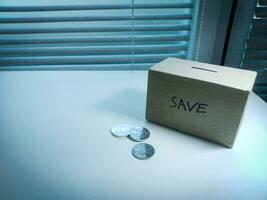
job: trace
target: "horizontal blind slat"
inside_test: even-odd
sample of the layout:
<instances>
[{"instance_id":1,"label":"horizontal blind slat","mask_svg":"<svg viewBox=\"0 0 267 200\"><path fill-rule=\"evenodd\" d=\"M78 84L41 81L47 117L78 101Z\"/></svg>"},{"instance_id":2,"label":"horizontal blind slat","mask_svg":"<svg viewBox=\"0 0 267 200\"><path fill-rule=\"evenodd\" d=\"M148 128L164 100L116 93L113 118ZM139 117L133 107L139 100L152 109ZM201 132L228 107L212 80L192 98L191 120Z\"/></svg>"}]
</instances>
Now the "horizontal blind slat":
<instances>
[{"instance_id":1,"label":"horizontal blind slat","mask_svg":"<svg viewBox=\"0 0 267 200\"><path fill-rule=\"evenodd\" d=\"M245 60L250 59L266 59L267 61L267 50L266 48L262 50L259 50L259 48L254 49L256 50L251 50L247 49L245 56L244 60L245 58Z\"/></svg>"},{"instance_id":2,"label":"horizontal blind slat","mask_svg":"<svg viewBox=\"0 0 267 200\"><path fill-rule=\"evenodd\" d=\"M257 29L265 29L267 26L267 19L263 18L254 18L252 22L252 28Z\"/></svg>"},{"instance_id":3,"label":"horizontal blind slat","mask_svg":"<svg viewBox=\"0 0 267 200\"><path fill-rule=\"evenodd\" d=\"M159 62L166 58L171 56L174 57L185 58L187 53L183 53L179 52L180 53L170 54L135 54L133 58L132 55L123 55L101 56L57 56L37 57L39 56L33 57L1 57L0 61L0 65L4 66L21 65L42 65L47 64L45 65L62 64L89 64L87 63L95 64L100 63L98 64L111 63L126 63L131 61L134 60L134 62Z\"/></svg>"},{"instance_id":4,"label":"horizontal blind slat","mask_svg":"<svg viewBox=\"0 0 267 200\"><path fill-rule=\"evenodd\" d=\"M263 49L263 50L267 48L267 38L259 38L253 39L255 38L250 38L247 42L247 49L249 50L253 49L258 50Z\"/></svg>"},{"instance_id":5,"label":"horizontal blind slat","mask_svg":"<svg viewBox=\"0 0 267 200\"><path fill-rule=\"evenodd\" d=\"M86 4L80 5L74 5L76 4L70 5L48 5L28 6L1 6L0 8L0 12L22 12L43 11L58 11L79 10L98 10L129 9L133 9L131 8L138 9L153 9L158 8L156 9L165 8L193 8L193 3L163 3L159 4L155 3L156 4L133 4L135 5L127 4L117 4L111 5L113 4L97 5L84 5Z\"/></svg>"},{"instance_id":6,"label":"horizontal blind slat","mask_svg":"<svg viewBox=\"0 0 267 200\"><path fill-rule=\"evenodd\" d=\"M256 7L255 14L255 16L260 18L265 17L266 19L267 15L267 7Z\"/></svg>"},{"instance_id":7,"label":"horizontal blind slat","mask_svg":"<svg viewBox=\"0 0 267 200\"><path fill-rule=\"evenodd\" d=\"M177 52L182 50L186 51L188 47L187 45L175 44L158 44L156 45L136 45L133 47L130 45L112 45L102 46L104 45L98 46L71 46L41 47L37 46L33 47L11 47L7 48L7 47L3 48L2 49L0 45L0 55L2 56L9 55L7 56L32 55L45 55L43 56L50 55L68 55L101 54L131 54L132 50L136 53L160 53Z\"/></svg>"},{"instance_id":8,"label":"horizontal blind slat","mask_svg":"<svg viewBox=\"0 0 267 200\"><path fill-rule=\"evenodd\" d=\"M50 22L64 22L85 21L115 21L136 20L177 20L182 19L180 20L187 19L192 19L192 15L190 14L175 14L177 15L169 14L160 14L156 15L144 15L126 16L121 15L115 16L78 16L52 17L29 17L25 18L19 17L7 18L1 18L0 16L0 23L31 23Z\"/></svg>"},{"instance_id":9,"label":"horizontal blind slat","mask_svg":"<svg viewBox=\"0 0 267 200\"><path fill-rule=\"evenodd\" d=\"M0 39L0 44L24 44L53 43L80 43L89 42L93 43L114 42L129 42L132 40L132 36L128 35L110 36L94 36L72 37L56 37L24 38L19 38L18 36L11 38ZM154 35L135 35L134 38L136 42L140 42L144 41L148 42L157 41L165 42L163 41L188 41L189 39L189 34L156 34Z\"/></svg>"},{"instance_id":10,"label":"horizontal blind slat","mask_svg":"<svg viewBox=\"0 0 267 200\"><path fill-rule=\"evenodd\" d=\"M97 26L93 27L79 26L57 27L41 27L35 28L37 27L23 28L18 28L16 27L12 28L2 27L4 26L0 27L0 34L25 34L46 33L64 33L85 32L127 32L132 31L132 27L130 26ZM148 31L173 30L182 31L182 30L186 31L191 30L191 26L189 25L153 25L145 26L142 25L138 26L134 26L134 30L137 31Z\"/></svg>"},{"instance_id":11,"label":"horizontal blind slat","mask_svg":"<svg viewBox=\"0 0 267 200\"><path fill-rule=\"evenodd\" d=\"M267 30L262 29L258 29L252 28L250 35L250 38L257 38L267 36Z\"/></svg>"},{"instance_id":12,"label":"horizontal blind slat","mask_svg":"<svg viewBox=\"0 0 267 200\"><path fill-rule=\"evenodd\" d=\"M254 60L250 59L248 60L244 60L243 62L243 66L244 68L254 70L252 69L258 70L263 68L267 68L267 60L256 60L258 59Z\"/></svg>"},{"instance_id":13,"label":"horizontal blind slat","mask_svg":"<svg viewBox=\"0 0 267 200\"><path fill-rule=\"evenodd\" d=\"M79 64L73 65L75 64L55 65L40 65L34 66L28 65L8 66L2 67L0 65L0 71L20 70L27 70L25 71L32 70L111 70L109 69L116 70L130 70L134 68L137 69L147 69L156 64L157 63L130 63L126 64L118 63L116 64Z\"/></svg>"},{"instance_id":14,"label":"horizontal blind slat","mask_svg":"<svg viewBox=\"0 0 267 200\"><path fill-rule=\"evenodd\" d=\"M267 94L267 85L265 86L255 86L254 88L254 92L258 93Z\"/></svg>"}]
</instances>

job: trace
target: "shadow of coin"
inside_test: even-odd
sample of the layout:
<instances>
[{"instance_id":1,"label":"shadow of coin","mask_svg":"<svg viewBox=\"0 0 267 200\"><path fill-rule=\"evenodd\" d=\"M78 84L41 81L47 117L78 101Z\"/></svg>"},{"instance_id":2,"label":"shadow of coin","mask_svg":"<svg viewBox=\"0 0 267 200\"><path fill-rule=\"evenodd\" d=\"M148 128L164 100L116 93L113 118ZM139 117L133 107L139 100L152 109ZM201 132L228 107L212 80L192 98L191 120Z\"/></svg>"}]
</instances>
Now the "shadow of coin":
<instances>
[{"instance_id":1,"label":"shadow of coin","mask_svg":"<svg viewBox=\"0 0 267 200\"><path fill-rule=\"evenodd\" d=\"M132 141L135 142L141 142L143 141L138 141L131 138L129 134L127 137L127 138Z\"/></svg>"}]
</instances>

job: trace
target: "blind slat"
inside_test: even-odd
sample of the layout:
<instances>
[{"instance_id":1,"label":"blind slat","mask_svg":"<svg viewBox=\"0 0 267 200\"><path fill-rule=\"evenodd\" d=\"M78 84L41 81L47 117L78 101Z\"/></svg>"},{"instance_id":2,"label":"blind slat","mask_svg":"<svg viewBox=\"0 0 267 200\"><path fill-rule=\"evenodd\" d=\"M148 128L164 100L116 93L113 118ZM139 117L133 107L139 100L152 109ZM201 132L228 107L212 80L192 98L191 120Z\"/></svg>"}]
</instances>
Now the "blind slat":
<instances>
[{"instance_id":1,"label":"blind slat","mask_svg":"<svg viewBox=\"0 0 267 200\"><path fill-rule=\"evenodd\" d=\"M97 5L47 5L27 6L1 6L0 8L0 12L22 12L43 11L59 11L80 10L98 10L129 9L148 9L175 8L193 8L193 3L164 3L158 4L154 3L156 4L133 4L135 5L127 4L117 4L111 5L113 4Z\"/></svg>"},{"instance_id":2,"label":"blind slat","mask_svg":"<svg viewBox=\"0 0 267 200\"><path fill-rule=\"evenodd\" d=\"M192 19L192 15L190 14L177 14L175 15L171 14L167 14L161 15L163 14L159 14L157 15L144 15L126 16L119 15L117 16L78 16L52 17L33 17L23 18L19 17L7 18L1 18L0 16L0 23L30 23L51 22L65 22L84 21L115 21L136 20L177 20L182 19L180 20L187 19Z\"/></svg>"},{"instance_id":3,"label":"blind slat","mask_svg":"<svg viewBox=\"0 0 267 200\"><path fill-rule=\"evenodd\" d=\"M255 38L250 38L247 42L247 49L249 50L253 49L254 50L258 50L263 49L261 50L267 49L267 38L265 39L266 38L261 38L253 39Z\"/></svg>"},{"instance_id":4,"label":"blind slat","mask_svg":"<svg viewBox=\"0 0 267 200\"><path fill-rule=\"evenodd\" d=\"M243 68L244 66L246 69L250 69L254 70L252 69L258 70L264 68L266 68L267 66L267 60L261 60L255 59L257 60L244 60L243 64Z\"/></svg>"},{"instance_id":5,"label":"blind slat","mask_svg":"<svg viewBox=\"0 0 267 200\"><path fill-rule=\"evenodd\" d=\"M104 46L71 46L41 47L37 46L33 47L19 47L3 48L2 49L0 45L0 56L11 55L15 56L24 55L30 55L34 56L39 55L68 55L101 54L131 54L132 50L136 53L160 53L177 52L182 50L186 51L188 47L187 45L175 44L158 44L156 45L136 45L133 47L130 45L119 45L115 46L110 45Z\"/></svg>"},{"instance_id":6,"label":"blind slat","mask_svg":"<svg viewBox=\"0 0 267 200\"><path fill-rule=\"evenodd\" d=\"M252 27L258 29L266 29L267 27L267 19L263 18L262 19L260 18L256 18L254 19L253 19L252 23Z\"/></svg>"},{"instance_id":7,"label":"blind slat","mask_svg":"<svg viewBox=\"0 0 267 200\"><path fill-rule=\"evenodd\" d=\"M180 53L170 54L135 54L133 58L131 55L114 55L108 56L104 55L92 56L91 55L85 56L56 56L38 57L40 56L32 57L2 57L0 61L0 65L6 66L19 65L41 65L72 64L89 64L87 63L95 64L100 63L98 64L105 63L128 63L132 61L137 62L158 62L170 56L174 57L185 58L186 54L187 53L178 52Z\"/></svg>"},{"instance_id":8,"label":"blind slat","mask_svg":"<svg viewBox=\"0 0 267 200\"><path fill-rule=\"evenodd\" d=\"M0 34L19 34L46 33L61 33L82 32L125 32L132 31L134 27L135 32L136 31L145 31L174 30L187 31L191 29L191 25L153 25L145 26L143 25L131 27L131 26L98 26L93 27L83 26L78 26L72 25L74 26L62 27L38 27L18 28L17 27L11 28L4 27L4 26L0 27Z\"/></svg>"},{"instance_id":9,"label":"blind slat","mask_svg":"<svg viewBox=\"0 0 267 200\"><path fill-rule=\"evenodd\" d=\"M109 69L116 70L130 70L134 68L135 69L140 69L142 70L147 69L156 64L157 63L132 63L124 64L118 63L116 64L79 64L73 65L75 64L55 65L39 65L35 66L25 65L14 66L2 67L0 65L0 71L20 70L27 70L25 71L32 70L111 70Z\"/></svg>"},{"instance_id":10,"label":"blind slat","mask_svg":"<svg viewBox=\"0 0 267 200\"><path fill-rule=\"evenodd\" d=\"M267 36L267 30L261 29L255 29L255 28L251 30L250 37L253 38L257 38Z\"/></svg>"},{"instance_id":11,"label":"blind slat","mask_svg":"<svg viewBox=\"0 0 267 200\"><path fill-rule=\"evenodd\" d=\"M248 50L247 49L246 54L244 59L246 60L249 59L247 60L252 59L266 59L267 61L267 51L266 47L264 50L259 50L259 48L256 48L256 50Z\"/></svg>"},{"instance_id":12,"label":"blind slat","mask_svg":"<svg viewBox=\"0 0 267 200\"><path fill-rule=\"evenodd\" d=\"M267 7L256 7L255 14L256 17L261 17L259 18L265 17L266 19L267 15Z\"/></svg>"},{"instance_id":13,"label":"blind slat","mask_svg":"<svg viewBox=\"0 0 267 200\"><path fill-rule=\"evenodd\" d=\"M46 44L51 43L82 43L89 42L93 43L114 42L130 42L132 41L132 37L129 33L129 35L107 36L92 36L70 37L43 37L29 38L31 37L25 38L20 38L17 36L10 38L6 38L0 39L0 44L37 44L42 43ZM162 41L160 42L169 41L188 41L189 39L189 34L156 34L152 35L136 35L134 36L135 40L135 42L145 42Z\"/></svg>"},{"instance_id":14,"label":"blind slat","mask_svg":"<svg viewBox=\"0 0 267 200\"><path fill-rule=\"evenodd\" d=\"M254 92L258 93L267 94L267 85L265 86L255 86L254 88Z\"/></svg>"}]
</instances>

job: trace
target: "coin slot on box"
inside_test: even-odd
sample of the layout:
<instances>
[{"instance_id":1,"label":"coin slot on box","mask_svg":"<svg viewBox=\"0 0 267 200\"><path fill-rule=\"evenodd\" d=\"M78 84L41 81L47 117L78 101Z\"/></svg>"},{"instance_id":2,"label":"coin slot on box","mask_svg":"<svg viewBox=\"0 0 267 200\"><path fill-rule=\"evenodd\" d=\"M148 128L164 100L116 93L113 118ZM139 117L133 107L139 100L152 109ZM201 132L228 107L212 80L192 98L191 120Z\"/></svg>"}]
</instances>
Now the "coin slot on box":
<instances>
[{"instance_id":1,"label":"coin slot on box","mask_svg":"<svg viewBox=\"0 0 267 200\"><path fill-rule=\"evenodd\" d=\"M209 72L218 73L218 71L213 70L204 68L196 67L191 67L191 68L199 70L208 71Z\"/></svg>"}]
</instances>

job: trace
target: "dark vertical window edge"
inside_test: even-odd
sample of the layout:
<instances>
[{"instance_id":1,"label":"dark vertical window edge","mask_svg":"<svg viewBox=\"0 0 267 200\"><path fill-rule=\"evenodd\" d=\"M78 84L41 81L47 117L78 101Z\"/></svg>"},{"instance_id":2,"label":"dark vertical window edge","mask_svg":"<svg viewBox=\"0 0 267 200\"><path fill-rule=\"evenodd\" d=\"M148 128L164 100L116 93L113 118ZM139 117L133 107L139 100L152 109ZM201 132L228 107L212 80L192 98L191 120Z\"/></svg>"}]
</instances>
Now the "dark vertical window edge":
<instances>
[{"instance_id":1,"label":"dark vertical window edge","mask_svg":"<svg viewBox=\"0 0 267 200\"><path fill-rule=\"evenodd\" d=\"M230 37L232 29L234 18L236 11L238 0L233 0L232 6L231 9L231 13L229 19L226 35L223 49L222 56L220 64L223 65L225 64L226 54L227 56L227 50L229 45Z\"/></svg>"}]
</instances>

